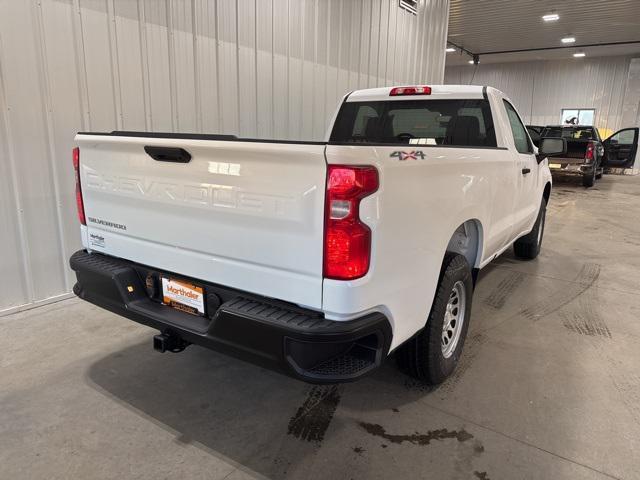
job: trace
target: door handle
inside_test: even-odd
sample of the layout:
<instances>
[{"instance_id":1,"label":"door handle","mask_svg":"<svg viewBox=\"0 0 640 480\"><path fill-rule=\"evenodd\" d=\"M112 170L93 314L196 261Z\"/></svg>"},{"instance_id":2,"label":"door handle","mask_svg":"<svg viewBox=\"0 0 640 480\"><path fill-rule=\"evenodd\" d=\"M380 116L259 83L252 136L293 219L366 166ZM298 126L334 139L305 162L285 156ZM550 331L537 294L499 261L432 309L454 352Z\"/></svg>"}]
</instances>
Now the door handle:
<instances>
[{"instance_id":1,"label":"door handle","mask_svg":"<svg viewBox=\"0 0 640 480\"><path fill-rule=\"evenodd\" d=\"M157 161L183 163L188 163L191 159L191 155L185 150L181 148L152 146L145 146L144 149L147 154Z\"/></svg>"},{"instance_id":2,"label":"door handle","mask_svg":"<svg viewBox=\"0 0 640 480\"><path fill-rule=\"evenodd\" d=\"M531 169L529 168L522 168L521 172L522 172L523 175L529 174L531 171Z\"/></svg>"}]
</instances>

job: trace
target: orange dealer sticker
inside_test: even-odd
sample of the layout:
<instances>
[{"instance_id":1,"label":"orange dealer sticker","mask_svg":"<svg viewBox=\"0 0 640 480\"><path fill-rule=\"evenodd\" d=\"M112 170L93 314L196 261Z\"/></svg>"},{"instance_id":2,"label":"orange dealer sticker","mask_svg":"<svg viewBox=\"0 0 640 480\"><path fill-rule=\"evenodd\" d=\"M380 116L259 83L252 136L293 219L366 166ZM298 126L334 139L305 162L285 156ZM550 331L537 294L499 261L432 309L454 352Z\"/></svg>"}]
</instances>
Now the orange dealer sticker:
<instances>
[{"instance_id":1,"label":"orange dealer sticker","mask_svg":"<svg viewBox=\"0 0 640 480\"><path fill-rule=\"evenodd\" d=\"M203 288L192 284L163 277L162 281L163 303L185 312L197 315L204 315L204 295Z\"/></svg>"}]
</instances>

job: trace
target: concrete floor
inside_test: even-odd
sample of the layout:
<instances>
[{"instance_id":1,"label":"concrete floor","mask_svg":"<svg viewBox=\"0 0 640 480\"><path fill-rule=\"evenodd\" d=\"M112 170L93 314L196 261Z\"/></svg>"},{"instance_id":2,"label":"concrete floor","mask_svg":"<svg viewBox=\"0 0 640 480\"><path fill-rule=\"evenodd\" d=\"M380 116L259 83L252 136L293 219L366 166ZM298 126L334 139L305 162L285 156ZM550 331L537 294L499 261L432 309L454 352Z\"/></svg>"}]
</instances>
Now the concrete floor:
<instances>
[{"instance_id":1,"label":"concrete floor","mask_svg":"<svg viewBox=\"0 0 640 480\"><path fill-rule=\"evenodd\" d=\"M605 177L594 189L584 190L577 181L556 183L550 204L542 255L534 262L520 262L509 252L484 270L475 293L471 329L459 368L451 380L434 390L399 373L392 361L365 381L336 387L314 387L194 346L179 355L155 353L150 346L153 331L75 299L0 318L0 477L10 479L89 479L134 478L243 479L254 478L363 479L384 478L494 479L565 479L640 478L640 232L640 177Z\"/></svg>"}]
</instances>

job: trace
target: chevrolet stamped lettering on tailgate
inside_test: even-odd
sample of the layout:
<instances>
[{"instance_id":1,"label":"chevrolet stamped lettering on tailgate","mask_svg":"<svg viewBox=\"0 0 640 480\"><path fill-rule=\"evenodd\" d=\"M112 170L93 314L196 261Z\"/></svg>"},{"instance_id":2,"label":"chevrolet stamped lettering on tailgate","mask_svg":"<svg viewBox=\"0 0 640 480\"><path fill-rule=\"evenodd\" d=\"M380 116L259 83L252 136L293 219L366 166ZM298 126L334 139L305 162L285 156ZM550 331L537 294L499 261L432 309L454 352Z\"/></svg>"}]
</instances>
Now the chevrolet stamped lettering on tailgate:
<instances>
[{"instance_id":1,"label":"chevrolet stamped lettering on tailgate","mask_svg":"<svg viewBox=\"0 0 640 480\"><path fill-rule=\"evenodd\" d=\"M301 211L299 203L303 200L304 194L297 199L292 196L277 195L266 193L249 191L234 186L202 183L197 184L147 180L137 177L101 174L94 172L87 172L86 188L156 200L168 203L177 203L225 210L234 209L239 212L258 213L272 217L283 217L293 219L300 219Z\"/></svg>"}]
</instances>

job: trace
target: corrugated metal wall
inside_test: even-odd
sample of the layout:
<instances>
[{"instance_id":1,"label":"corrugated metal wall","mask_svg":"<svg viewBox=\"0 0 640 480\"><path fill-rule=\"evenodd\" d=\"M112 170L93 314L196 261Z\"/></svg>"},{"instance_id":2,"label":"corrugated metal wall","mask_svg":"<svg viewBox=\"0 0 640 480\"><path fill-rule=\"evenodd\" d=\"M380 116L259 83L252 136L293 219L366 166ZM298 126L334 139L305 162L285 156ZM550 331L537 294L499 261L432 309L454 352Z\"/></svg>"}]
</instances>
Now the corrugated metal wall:
<instances>
[{"instance_id":1,"label":"corrugated metal wall","mask_svg":"<svg viewBox=\"0 0 640 480\"><path fill-rule=\"evenodd\" d=\"M0 232L2 287L0 291L0 314L68 293L74 281L65 262L79 244L70 156L73 136L77 130L134 130L227 133L250 137L320 140L341 95L352 89L418 81L440 83L443 76L449 0L422 0L418 17L398 8L398 0L0 0Z\"/></svg>"},{"instance_id":2,"label":"corrugated metal wall","mask_svg":"<svg viewBox=\"0 0 640 480\"><path fill-rule=\"evenodd\" d=\"M606 132L635 125L623 124L624 107L630 97L627 89L631 57L613 57L570 59L559 61L544 61L490 64L480 64L474 74L475 67L471 65L448 67L445 71L445 84L467 84L490 85L503 91L513 100L519 112L529 124L540 125L560 123L561 108L596 108L595 125ZM634 94L635 100L636 109L638 104L638 99ZM629 122L627 114L624 122Z\"/></svg>"}]
</instances>

